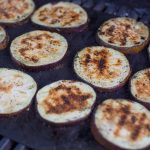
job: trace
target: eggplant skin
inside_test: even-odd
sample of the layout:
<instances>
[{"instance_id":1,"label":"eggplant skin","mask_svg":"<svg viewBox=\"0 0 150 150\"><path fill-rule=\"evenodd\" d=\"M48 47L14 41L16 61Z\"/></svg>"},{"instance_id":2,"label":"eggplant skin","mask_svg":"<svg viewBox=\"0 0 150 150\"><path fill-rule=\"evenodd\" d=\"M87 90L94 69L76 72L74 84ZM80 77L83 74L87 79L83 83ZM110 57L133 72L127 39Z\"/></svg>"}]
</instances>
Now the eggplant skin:
<instances>
[{"instance_id":1,"label":"eggplant skin","mask_svg":"<svg viewBox=\"0 0 150 150\"><path fill-rule=\"evenodd\" d=\"M0 114L0 119L9 118L17 117L24 114L24 113L28 113L28 112L30 109L32 101L28 106L16 112L8 114Z\"/></svg>"},{"instance_id":2,"label":"eggplant skin","mask_svg":"<svg viewBox=\"0 0 150 150\"><path fill-rule=\"evenodd\" d=\"M87 23L86 23L82 25L77 27L67 28L56 28L44 26L31 22L36 26L39 26L49 30L53 32L64 33L80 32L84 32L83 31L88 29L88 25L89 21L88 19Z\"/></svg>"},{"instance_id":3,"label":"eggplant skin","mask_svg":"<svg viewBox=\"0 0 150 150\"><path fill-rule=\"evenodd\" d=\"M9 28L9 27L16 28L17 26L21 26L25 24L29 21L29 19L32 14L25 19L21 21L13 23L0 23L0 25L2 25Z\"/></svg>"},{"instance_id":4,"label":"eggplant skin","mask_svg":"<svg viewBox=\"0 0 150 150\"><path fill-rule=\"evenodd\" d=\"M96 40L99 45L101 45L115 49L125 54L136 54L143 50L148 44L150 40L150 33L149 31L149 35L148 39L141 44L136 46L130 47L118 47L105 42L97 36L99 35L97 33L96 35Z\"/></svg>"},{"instance_id":5,"label":"eggplant skin","mask_svg":"<svg viewBox=\"0 0 150 150\"><path fill-rule=\"evenodd\" d=\"M9 40L9 37L7 33L6 32L6 36L5 39L1 42L0 43L0 50L2 50L6 48L8 44Z\"/></svg>"},{"instance_id":6,"label":"eggplant skin","mask_svg":"<svg viewBox=\"0 0 150 150\"><path fill-rule=\"evenodd\" d=\"M12 55L13 54L10 54L13 61L17 66L24 69L32 72L33 71L37 72L38 71L43 71L49 69L55 69L63 67L65 61L68 55L68 49L67 51L63 58L60 60L54 63L45 65L35 66L28 66L15 59Z\"/></svg>"}]
</instances>

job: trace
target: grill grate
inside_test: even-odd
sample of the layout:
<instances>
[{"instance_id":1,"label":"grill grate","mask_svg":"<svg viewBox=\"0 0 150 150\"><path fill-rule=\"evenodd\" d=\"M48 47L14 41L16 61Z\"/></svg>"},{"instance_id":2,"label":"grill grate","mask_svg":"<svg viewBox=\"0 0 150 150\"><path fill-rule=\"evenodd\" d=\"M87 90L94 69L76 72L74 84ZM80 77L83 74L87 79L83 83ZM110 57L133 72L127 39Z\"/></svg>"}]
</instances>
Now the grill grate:
<instances>
[{"instance_id":1,"label":"grill grate","mask_svg":"<svg viewBox=\"0 0 150 150\"><path fill-rule=\"evenodd\" d=\"M114 16L114 17L121 16L131 17L141 21L150 26L150 8L139 8L134 6L130 4L127 4L128 6L129 7L122 5L121 7L120 4L116 1L112 2L111 0L90 0L65 0L68 1L74 2L76 3L87 9L91 10L91 9L98 13L101 12ZM32 150L21 144L19 144L12 140L8 138L2 137L1 135L0 140L0 150ZM92 17L93 24L91 29L97 30L97 26L96 25L98 20L94 20L94 14ZM88 38L92 36L93 32L88 32L86 36L87 37L82 38L81 36L81 41L83 40L87 40ZM73 40L75 37L76 39L76 34L72 36L70 40ZM127 3L130 3L130 2L133 4L131 0ZM148 4L148 1L147 2Z\"/></svg>"}]
</instances>

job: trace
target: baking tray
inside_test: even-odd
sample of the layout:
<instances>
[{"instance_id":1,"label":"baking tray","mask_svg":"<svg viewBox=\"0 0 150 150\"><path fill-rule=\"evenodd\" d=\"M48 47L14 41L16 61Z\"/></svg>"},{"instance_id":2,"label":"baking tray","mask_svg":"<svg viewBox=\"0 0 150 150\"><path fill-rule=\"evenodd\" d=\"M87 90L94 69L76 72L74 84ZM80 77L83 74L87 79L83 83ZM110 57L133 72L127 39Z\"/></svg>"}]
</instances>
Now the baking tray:
<instances>
[{"instance_id":1,"label":"baking tray","mask_svg":"<svg viewBox=\"0 0 150 150\"><path fill-rule=\"evenodd\" d=\"M52 126L48 126L44 122L40 120L35 111L34 101L31 109L28 113L22 114L16 117L10 118L6 118L0 119L0 134L8 137L16 141L34 149L39 150L103 150L105 149L96 142L91 134L90 129L90 118L76 126L59 128ZM55 81L62 79L78 79L75 74L72 67L73 63L73 58L78 51L87 46L98 45L95 40L95 35L98 27L102 23L108 19L116 16L107 14L103 12L96 11L86 8L90 19L88 30L81 33L67 33L63 34L68 41L69 45L69 54L64 64L63 68L53 70L49 70L36 72L29 72L18 67L14 64L10 57L9 49L10 43L4 51L0 52L0 67L6 67L21 70L31 75L36 81L39 87L40 88ZM147 49L145 48L141 53L134 55L127 56L131 65L132 69L132 74L142 69L149 67L149 63ZM97 100L97 104L108 98L122 98L133 99L130 94L128 84L128 82L125 86L114 92L110 93L97 93L98 98ZM21 26L14 28L8 28L7 31L10 37L10 42L16 37L24 33L35 30L39 29L44 30L44 28L33 25L29 20L29 22ZM51 1L49 0L36 0L35 2L37 7ZM92 3L87 5L91 5Z\"/></svg>"}]
</instances>

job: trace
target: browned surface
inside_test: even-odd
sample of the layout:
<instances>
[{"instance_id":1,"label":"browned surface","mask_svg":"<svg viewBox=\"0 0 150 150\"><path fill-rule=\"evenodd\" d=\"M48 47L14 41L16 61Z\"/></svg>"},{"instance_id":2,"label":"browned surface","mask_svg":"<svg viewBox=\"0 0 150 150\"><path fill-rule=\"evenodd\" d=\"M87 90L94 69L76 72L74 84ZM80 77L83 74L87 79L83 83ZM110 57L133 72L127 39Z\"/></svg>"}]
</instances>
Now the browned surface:
<instances>
[{"instance_id":1,"label":"browned surface","mask_svg":"<svg viewBox=\"0 0 150 150\"><path fill-rule=\"evenodd\" d=\"M19 15L24 13L27 8L28 10L29 5L26 1L25 3L25 0L20 0L22 1L18 0L1 0L0 3L0 17L1 21L3 19L12 19L16 18L16 15ZM21 7L17 7L19 6L15 4L21 4Z\"/></svg>"},{"instance_id":2,"label":"browned surface","mask_svg":"<svg viewBox=\"0 0 150 150\"><path fill-rule=\"evenodd\" d=\"M62 84L57 87L50 90L48 95L41 105L45 108L47 114L48 113L53 113L60 114L66 112L70 112L76 110L82 110L86 108L88 103L87 100L90 98L92 98L92 95L88 93L83 93L78 87L71 85L73 86L67 86L64 84Z\"/></svg>"},{"instance_id":3,"label":"browned surface","mask_svg":"<svg viewBox=\"0 0 150 150\"><path fill-rule=\"evenodd\" d=\"M148 98L149 97L150 99L150 72L149 71L145 72L145 73L143 77L136 80L135 83L135 87L137 92L137 96L136 94L137 98L139 96L143 98Z\"/></svg>"},{"instance_id":4,"label":"browned surface","mask_svg":"<svg viewBox=\"0 0 150 150\"><path fill-rule=\"evenodd\" d=\"M116 121L118 117L117 126L114 132L114 134L116 137L120 135L120 131L123 127L124 128L130 132L129 141L130 139L133 143L134 142L141 139L145 136L150 136L150 120L146 114L144 113L138 112L132 112L131 109L131 103L125 104L118 102L118 107L112 107L112 105L110 104L103 104L103 107L104 119L111 122L112 121L113 123L115 119Z\"/></svg>"},{"instance_id":5,"label":"browned surface","mask_svg":"<svg viewBox=\"0 0 150 150\"><path fill-rule=\"evenodd\" d=\"M80 60L81 60L80 62L82 66L84 69L84 70L88 77L99 79L110 79L115 78L119 75L120 71L119 73L120 70L118 70L110 71L110 62L109 58L113 56L112 55L107 49L102 49L101 51L99 50L95 50L88 48L86 49L86 53L82 56ZM112 65L117 66L121 65L121 60L119 59L117 59L115 64ZM91 70L90 71L89 66L93 66L93 69Z\"/></svg>"},{"instance_id":6,"label":"browned surface","mask_svg":"<svg viewBox=\"0 0 150 150\"><path fill-rule=\"evenodd\" d=\"M21 55L24 59L26 59L35 63L39 61L40 57L47 57L49 53L55 52L58 50L53 47L51 47L51 45L56 46L56 45L58 46L60 45L60 41L55 39L50 35L46 33L42 33L44 34L31 35L27 36L28 37L22 39L21 42L21 43L23 46L23 48L21 48L18 50ZM48 41L49 39L49 45L50 46L46 47L46 44L44 44L44 41ZM32 52L33 51L35 52Z\"/></svg>"},{"instance_id":7,"label":"browned surface","mask_svg":"<svg viewBox=\"0 0 150 150\"><path fill-rule=\"evenodd\" d=\"M48 24L53 24L58 23L62 25L62 26L71 25L72 23L76 23L80 22L80 16L82 13L82 11L81 11L78 13L73 10L73 8L65 7L61 6L57 6L53 5L51 9L45 8L39 12L39 20Z\"/></svg>"},{"instance_id":8,"label":"browned surface","mask_svg":"<svg viewBox=\"0 0 150 150\"><path fill-rule=\"evenodd\" d=\"M140 35L140 32L142 32L142 29L139 30L134 28L132 25L131 27L132 21L127 19L126 20L125 22L117 20L112 20L114 21L116 25L113 25L109 26L107 22L100 28L99 33L100 35L104 35L108 37L109 37L108 42L112 44L117 44L115 43L119 42L121 46L125 46L127 43L127 38L131 41L133 41L134 45L136 45L140 44L141 39L142 40L146 40L146 38ZM103 26L107 27L106 28L104 31Z\"/></svg>"}]
</instances>

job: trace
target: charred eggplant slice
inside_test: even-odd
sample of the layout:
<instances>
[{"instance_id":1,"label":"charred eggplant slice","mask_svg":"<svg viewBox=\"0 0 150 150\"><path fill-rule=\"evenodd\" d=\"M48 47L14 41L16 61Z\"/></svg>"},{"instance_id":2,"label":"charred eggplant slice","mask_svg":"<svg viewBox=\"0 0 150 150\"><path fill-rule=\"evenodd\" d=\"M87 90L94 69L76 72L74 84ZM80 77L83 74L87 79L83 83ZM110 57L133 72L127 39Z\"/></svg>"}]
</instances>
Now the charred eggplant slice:
<instances>
[{"instance_id":1,"label":"charred eggplant slice","mask_svg":"<svg viewBox=\"0 0 150 150\"><path fill-rule=\"evenodd\" d=\"M25 22L30 16L33 12L35 7L35 5L33 1L31 0L0 0L0 24L6 25L10 26L11 24L12 26L19 25Z\"/></svg>"},{"instance_id":2,"label":"charred eggplant slice","mask_svg":"<svg viewBox=\"0 0 150 150\"><path fill-rule=\"evenodd\" d=\"M9 38L5 30L1 25L0 27L0 50L2 50L6 48L9 40Z\"/></svg>"},{"instance_id":3,"label":"charred eggplant slice","mask_svg":"<svg viewBox=\"0 0 150 150\"><path fill-rule=\"evenodd\" d=\"M60 80L58 81L50 84L44 87L37 92L36 98L37 102L36 104L38 113L42 119L46 120L49 123L57 125L68 125L76 123L81 121L88 117L88 116L91 112L93 106L96 100L96 94L94 90L88 85L84 83L76 81L68 80Z\"/></svg>"},{"instance_id":4,"label":"charred eggplant slice","mask_svg":"<svg viewBox=\"0 0 150 150\"><path fill-rule=\"evenodd\" d=\"M91 125L91 130L97 142L105 147L109 150L149 150L150 146L150 129L149 131L150 123L150 111L148 110L142 105L138 103L123 99L108 99L98 106L93 117L93 119Z\"/></svg>"},{"instance_id":5,"label":"charred eggplant slice","mask_svg":"<svg viewBox=\"0 0 150 150\"><path fill-rule=\"evenodd\" d=\"M76 75L85 81L89 83L95 87L99 90L106 91L111 91L115 90L119 88L125 84L129 77L131 72L130 65L126 57L121 53L113 49L99 46L95 46L91 47L87 47L82 50L78 52L74 59L74 68Z\"/></svg>"},{"instance_id":6,"label":"charred eggplant slice","mask_svg":"<svg viewBox=\"0 0 150 150\"><path fill-rule=\"evenodd\" d=\"M54 4L50 3L46 4L38 9L39 10L36 10L31 19L33 23L37 24L38 25L46 27L52 30L70 32L74 31L79 32L83 30L87 27L88 21L88 16L86 12L83 8L76 4L68 2L59 2Z\"/></svg>"},{"instance_id":7,"label":"charred eggplant slice","mask_svg":"<svg viewBox=\"0 0 150 150\"><path fill-rule=\"evenodd\" d=\"M97 40L100 45L103 45L108 47L113 48L122 52L126 54L132 54L137 53L144 49L147 44L148 44L150 37L150 35L149 28L141 22L139 22L134 19L129 18L125 17L121 17L117 18L114 18L107 21L102 24L99 28L97 34Z\"/></svg>"},{"instance_id":8,"label":"charred eggplant slice","mask_svg":"<svg viewBox=\"0 0 150 150\"><path fill-rule=\"evenodd\" d=\"M20 71L11 69L4 68L0 68L0 116L11 116L16 115L27 110L29 107L31 103L37 89L37 85L33 78L27 74L24 73Z\"/></svg>"},{"instance_id":9,"label":"charred eggplant slice","mask_svg":"<svg viewBox=\"0 0 150 150\"><path fill-rule=\"evenodd\" d=\"M139 71L133 75L132 79L131 77L130 86L131 93L134 97L134 98L144 105L148 107L150 110L150 68L146 69Z\"/></svg>"},{"instance_id":10,"label":"charred eggplant slice","mask_svg":"<svg viewBox=\"0 0 150 150\"><path fill-rule=\"evenodd\" d=\"M57 66L58 64L63 63L63 60L66 55L68 48L68 44L65 38L59 34L58 33L54 33L47 31L39 30L35 30L37 31L32 31L24 34L14 39L11 44L10 50L12 58L17 64L26 69L33 70L37 70L47 68L52 68Z\"/></svg>"}]
</instances>

